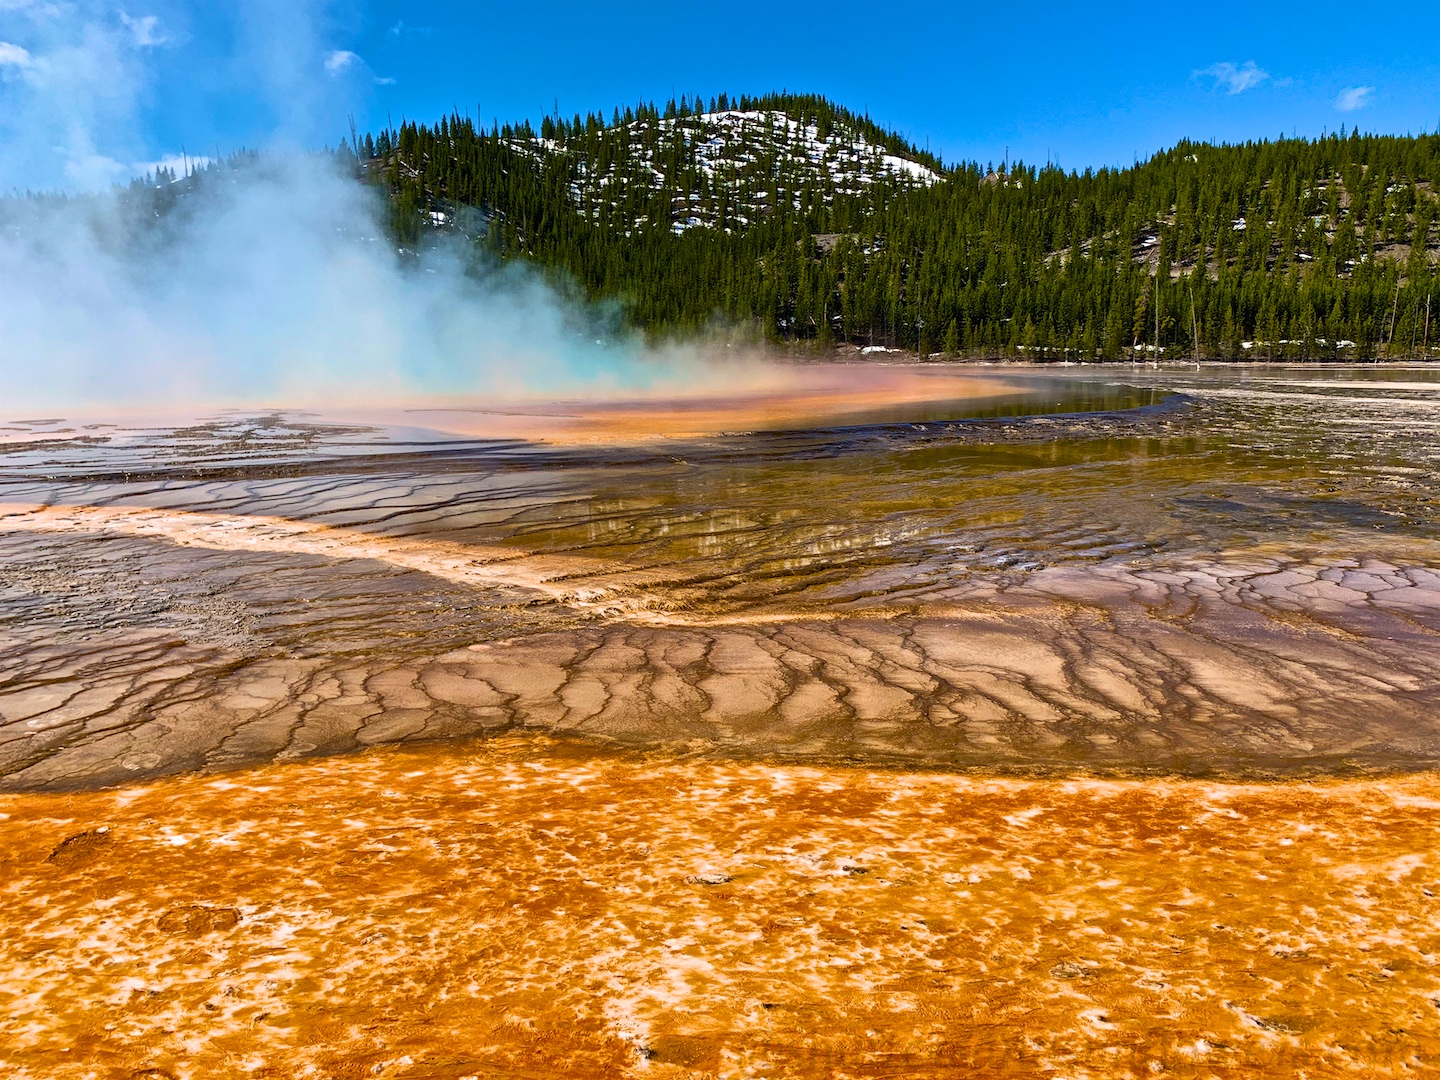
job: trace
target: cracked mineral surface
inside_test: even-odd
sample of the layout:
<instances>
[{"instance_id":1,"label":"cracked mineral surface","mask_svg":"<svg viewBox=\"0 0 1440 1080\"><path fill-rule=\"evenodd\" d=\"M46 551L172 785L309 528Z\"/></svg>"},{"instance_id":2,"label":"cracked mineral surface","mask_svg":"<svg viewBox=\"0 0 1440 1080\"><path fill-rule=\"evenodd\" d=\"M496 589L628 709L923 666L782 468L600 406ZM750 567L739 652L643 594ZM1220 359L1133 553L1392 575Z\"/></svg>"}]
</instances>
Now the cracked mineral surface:
<instances>
[{"instance_id":1,"label":"cracked mineral surface","mask_svg":"<svg viewBox=\"0 0 1440 1080\"><path fill-rule=\"evenodd\" d=\"M1432 767L1440 756L1440 575L1436 558L1440 385L1429 371L1241 370L1037 378L1014 371L955 421L812 422L812 428L633 442L483 440L265 416L97 435L34 423L0 457L0 787L35 790L90 787L193 769L214 770L399 742L528 730L720 755L988 768L1255 776Z\"/></svg>"}]
</instances>

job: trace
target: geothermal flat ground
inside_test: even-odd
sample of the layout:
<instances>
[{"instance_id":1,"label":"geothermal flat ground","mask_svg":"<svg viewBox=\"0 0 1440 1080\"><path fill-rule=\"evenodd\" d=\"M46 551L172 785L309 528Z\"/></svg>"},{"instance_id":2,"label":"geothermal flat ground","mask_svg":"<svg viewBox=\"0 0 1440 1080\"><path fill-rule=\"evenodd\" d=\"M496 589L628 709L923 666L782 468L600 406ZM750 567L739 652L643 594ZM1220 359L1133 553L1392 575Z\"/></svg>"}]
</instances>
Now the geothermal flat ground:
<instances>
[{"instance_id":1,"label":"geothermal flat ground","mask_svg":"<svg viewBox=\"0 0 1440 1080\"><path fill-rule=\"evenodd\" d=\"M678 398L404 410L341 421L294 413L231 413L187 423L13 418L0 449L0 858L6 861L0 1064L22 1077L653 1075L771 1076L1396 1074L1433 1065L1440 1014L1440 954L1432 937L1440 701L1440 378L1426 368L1004 371L836 367Z\"/></svg>"},{"instance_id":2,"label":"geothermal flat ground","mask_svg":"<svg viewBox=\"0 0 1440 1080\"><path fill-rule=\"evenodd\" d=\"M1440 1056L1439 783L1434 777L1261 785L1178 781L1021 780L599 754L512 737L466 748L377 752L60 798L0 796L0 855L7 903L0 955L0 1065L10 1077L935 1076L1407 1076L1425 1072Z\"/></svg>"}]
</instances>

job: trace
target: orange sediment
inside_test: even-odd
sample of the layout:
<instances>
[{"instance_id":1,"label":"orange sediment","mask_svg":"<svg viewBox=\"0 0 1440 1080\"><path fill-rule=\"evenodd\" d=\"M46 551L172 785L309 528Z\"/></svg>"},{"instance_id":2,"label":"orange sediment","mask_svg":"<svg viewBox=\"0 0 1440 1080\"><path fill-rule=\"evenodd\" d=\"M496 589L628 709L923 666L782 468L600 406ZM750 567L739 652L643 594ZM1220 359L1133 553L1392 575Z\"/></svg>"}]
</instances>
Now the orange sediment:
<instances>
[{"instance_id":1,"label":"orange sediment","mask_svg":"<svg viewBox=\"0 0 1440 1080\"><path fill-rule=\"evenodd\" d=\"M370 753L77 795L0 795L0 1070L10 1077L921 1076L1113 1076L1400 1075L1433 1066L1440 1051L1440 779L1433 775L1268 785L1175 780L1034 780L610 755L532 739Z\"/></svg>"},{"instance_id":2,"label":"orange sediment","mask_svg":"<svg viewBox=\"0 0 1440 1080\"><path fill-rule=\"evenodd\" d=\"M723 369L712 370L688 392L666 388L651 394L633 393L622 399L597 398L567 402L513 402L477 408L449 405L375 414L392 422L419 423L455 433L489 437L514 437L561 442L602 442L673 438L729 432L812 427L823 424L841 425L883 409L1034 393L1034 388L975 369L946 370L943 366L818 364L806 366L750 366L737 369L730 378L716 381Z\"/></svg>"}]
</instances>

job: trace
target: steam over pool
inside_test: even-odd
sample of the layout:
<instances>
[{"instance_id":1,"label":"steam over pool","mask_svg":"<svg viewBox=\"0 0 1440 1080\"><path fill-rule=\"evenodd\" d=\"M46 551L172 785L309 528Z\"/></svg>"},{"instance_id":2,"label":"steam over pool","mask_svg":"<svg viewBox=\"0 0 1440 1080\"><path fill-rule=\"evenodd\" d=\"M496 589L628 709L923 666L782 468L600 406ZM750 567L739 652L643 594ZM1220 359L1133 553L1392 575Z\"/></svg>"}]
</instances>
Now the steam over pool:
<instances>
[{"instance_id":1,"label":"steam over pool","mask_svg":"<svg viewBox=\"0 0 1440 1080\"><path fill-rule=\"evenodd\" d=\"M227 405L350 406L466 397L484 400L690 388L744 380L756 362L723 347L706 353L684 346L649 346L611 313L568 296L522 266L495 267L484 255L483 235L437 234L417 252L393 247L382 192L345 174L327 155L273 154L210 168L180 196L179 206L160 224L145 220L120 192L60 200L0 202L0 379L8 411L192 409Z\"/></svg>"}]
</instances>

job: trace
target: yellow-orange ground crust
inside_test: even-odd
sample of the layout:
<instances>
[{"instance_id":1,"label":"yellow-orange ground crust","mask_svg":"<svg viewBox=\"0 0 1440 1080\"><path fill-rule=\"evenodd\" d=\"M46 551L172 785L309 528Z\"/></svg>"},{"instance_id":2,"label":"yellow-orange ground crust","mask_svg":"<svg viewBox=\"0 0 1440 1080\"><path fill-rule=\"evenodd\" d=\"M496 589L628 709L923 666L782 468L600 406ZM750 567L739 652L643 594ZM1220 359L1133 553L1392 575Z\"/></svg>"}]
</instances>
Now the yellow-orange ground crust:
<instances>
[{"instance_id":1,"label":"yellow-orange ground crust","mask_svg":"<svg viewBox=\"0 0 1440 1080\"><path fill-rule=\"evenodd\" d=\"M774 1077L1407 1075L1440 1066L1440 784L1436 775L1267 785L1174 780L1031 780L611 755L531 739L424 749L398 749L75 795L0 795L0 1074L13 1078L729 1076Z\"/></svg>"}]
</instances>

